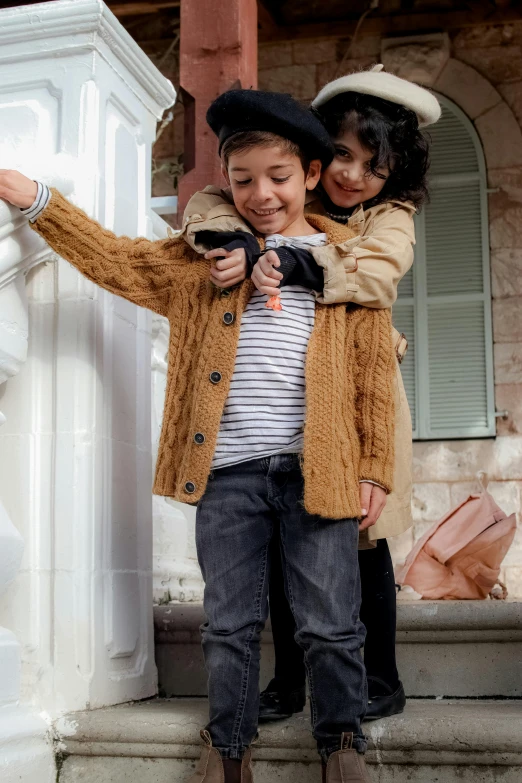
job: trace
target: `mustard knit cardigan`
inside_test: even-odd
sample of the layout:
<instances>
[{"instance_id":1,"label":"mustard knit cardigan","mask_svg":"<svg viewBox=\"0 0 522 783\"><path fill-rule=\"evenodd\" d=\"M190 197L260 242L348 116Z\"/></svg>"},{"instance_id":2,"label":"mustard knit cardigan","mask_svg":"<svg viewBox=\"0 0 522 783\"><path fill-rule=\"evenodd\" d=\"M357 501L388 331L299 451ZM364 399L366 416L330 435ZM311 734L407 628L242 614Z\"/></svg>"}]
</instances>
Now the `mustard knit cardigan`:
<instances>
[{"instance_id":1,"label":"mustard knit cardigan","mask_svg":"<svg viewBox=\"0 0 522 783\"><path fill-rule=\"evenodd\" d=\"M53 188L50 202L33 227L59 255L71 262L84 276L111 292L168 318L170 325L168 372L163 422L153 492L190 503L198 502L205 491L221 418L233 372L242 314L255 288L249 279L231 291L219 291L209 283L210 262L193 252L182 239L170 238L153 242L143 238L118 237L89 218ZM328 518L360 517L359 479L373 480L391 491L394 462L394 403L393 386L396 369L392 345L390 312L344 304L316 305L315 325L309 343L306 364L306 416L303 461L305 484L304 503L307 511ZM330 242L339 243L351 236L350 230L323 217L308 215L307 220L319 230L327 233Z\"/></svg>"}]
</instances>

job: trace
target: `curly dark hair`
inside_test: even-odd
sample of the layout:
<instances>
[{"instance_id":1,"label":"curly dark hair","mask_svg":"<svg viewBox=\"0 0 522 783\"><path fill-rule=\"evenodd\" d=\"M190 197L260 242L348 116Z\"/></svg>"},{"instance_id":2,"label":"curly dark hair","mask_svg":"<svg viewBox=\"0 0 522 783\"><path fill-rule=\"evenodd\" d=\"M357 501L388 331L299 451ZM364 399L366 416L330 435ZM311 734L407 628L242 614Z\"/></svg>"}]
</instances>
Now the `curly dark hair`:
<instances>
[{"instance_id":1,"label":"curly dark hair","mask_svg":"<svg viewBox=\"0 0 522 783\"><path fill-rule=\"evenodd\" d=\"M381 192L366 205L371 206L391 200L410 201L419 209L428 199L427 173L429 166L429 140L419 129L417 114L403 106L374 96L353 92L347 92L334 97L325 104L311 111L322 121L334 141L342 132L353 131L362 145L373 153L369 169L373 175L382 179L382 168L389 168L390 173Z\"/></svg>"}]
</instances>

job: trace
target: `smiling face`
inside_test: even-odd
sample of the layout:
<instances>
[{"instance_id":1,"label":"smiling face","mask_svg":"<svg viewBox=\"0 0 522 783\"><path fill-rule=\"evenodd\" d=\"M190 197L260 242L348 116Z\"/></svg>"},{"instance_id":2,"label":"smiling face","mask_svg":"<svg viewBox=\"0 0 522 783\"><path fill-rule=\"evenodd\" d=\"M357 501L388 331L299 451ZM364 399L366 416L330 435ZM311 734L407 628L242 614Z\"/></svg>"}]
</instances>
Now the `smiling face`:
<instances>
[{"instance_id":1,"label":"smiling face","mask_svg":"<svg viewBox=\"0 0 522 783\"><path fill-rule=\"evenodd\" d=\"M304 204L307 190L311 190L316 186L320 175L321 165L319 160L310 162L308 173L305 173L300 157L284 148L284 144L274 146L253 146L227 155L226 168L223 166L223 173L231 187L234 204L239 213L262 235L279 234L290 236L303 236L316 232L304 219Z\"/></svg>"},{"instance_id":2,"label":"smiling face","mask_svg":"<svg viewBox=\"0 0 522 783\"><path fill-rule=\"evenodd\" d=\"M325 191L333 203L342 208L348 209L374 198L381 192L385 185L390 172L388 168L383 168L376 171L379 176L371 173L370 166L373 154L370 150L362 146L356 135L351 131L345 130L332 140L335 148L335 157L329 167L322 173L321 182Z\"/></svg>"}]
</instances>

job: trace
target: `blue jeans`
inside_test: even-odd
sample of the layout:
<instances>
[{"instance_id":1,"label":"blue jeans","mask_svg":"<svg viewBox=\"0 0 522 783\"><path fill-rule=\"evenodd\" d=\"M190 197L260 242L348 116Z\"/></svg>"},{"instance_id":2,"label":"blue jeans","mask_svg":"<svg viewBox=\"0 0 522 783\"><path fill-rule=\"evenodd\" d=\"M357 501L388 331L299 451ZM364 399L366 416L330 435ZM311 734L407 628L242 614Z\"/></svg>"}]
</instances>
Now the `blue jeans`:
<instances>
[{"instance_id":1,"label":"blue jeans","mask_svg":"<svg viewBox=\"0 0 522 783\"><path fill-rule=\"evenodd\" d=\"M207 621L202 627L202 643L209 680L209 723L207 727L214 744L224 758L240 759L258 732L260 634L268 615L269 546L274 527L278 522L280 530L286 593L296 622L295 640L304 650L309 685L313 734L323 761L340 748L342 732L354 732L354 748L361 752L366 750L366 740L361 730L367 699L365 672L360 651L364 641L364 627L359 619L360 585L358 566L358 523L354 519L330 520L308 514L303 507L303 479L297 455L277 455L214 471L197 509L196 534L198 557L205 582L204 605Z\"/></svg>"}]
</instances>

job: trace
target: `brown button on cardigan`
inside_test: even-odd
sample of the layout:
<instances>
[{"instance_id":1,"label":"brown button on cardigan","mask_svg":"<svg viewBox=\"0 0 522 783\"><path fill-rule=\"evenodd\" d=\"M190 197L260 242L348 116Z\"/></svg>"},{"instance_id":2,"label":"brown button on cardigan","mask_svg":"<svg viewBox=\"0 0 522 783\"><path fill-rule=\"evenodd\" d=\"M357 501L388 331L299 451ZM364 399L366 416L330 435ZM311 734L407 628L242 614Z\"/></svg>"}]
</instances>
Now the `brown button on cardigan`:
<instances>
[{"instance_id":1,"label":"brown button on cardigan","mask_svg":"<svg viewBox=\"0 0 522 783\"><path fill-rule=\"evenodd\" d=\"M158 454L154 492L185 502L198 502L205 490L220 423L234 366L242 313L254 289L249 279L223 297L209 282L209 263L190 249L182 239L171 238L154 242L141 238L117 237L86 216L53 188L50 202L33 226L56 251L80 270L86 277L111 292L167 317L170 323L169 363L162 432ZM395 360L391 336L391 312L342 304L316 305L315 325L309 343L306 366L306 416L303 461L305 484L304 506L310 512L330 519L360 516L359 479L370 479L391 490L394 461L394 396ZM323 217L307 215L310 224L327 233L330 243L339 243L353 236L350 230ZM204 433L204 443L195 442L194 433ZM224 320L226 312L235 316L230 324Z\"/></svg>"}]
</instances>

